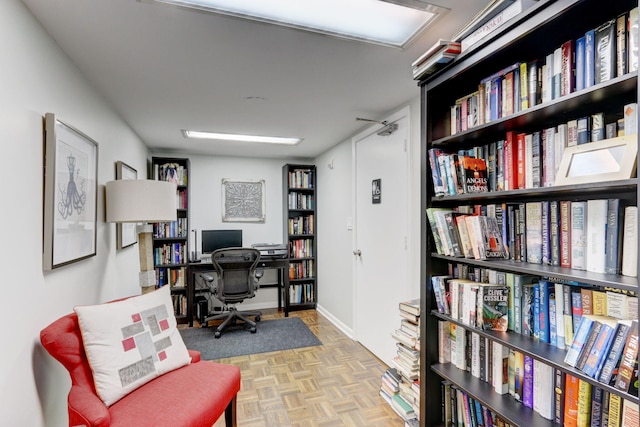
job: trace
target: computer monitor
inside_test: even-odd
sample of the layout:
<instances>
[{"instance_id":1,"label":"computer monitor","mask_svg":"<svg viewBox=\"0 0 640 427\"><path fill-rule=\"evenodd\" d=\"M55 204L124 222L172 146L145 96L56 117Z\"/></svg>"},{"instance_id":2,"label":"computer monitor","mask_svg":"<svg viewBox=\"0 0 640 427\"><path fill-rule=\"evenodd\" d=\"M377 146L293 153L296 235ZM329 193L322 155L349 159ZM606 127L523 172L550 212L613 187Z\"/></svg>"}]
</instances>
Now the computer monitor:
<instances>
[{"instance_id":1,"label":"computer monitor","mask_svg":"<svg viewBox=\"0 0 640 427\"><path fill-rule=\"evenodd\" d=\"M230 247L243 247L243 238L241 229L233 230L221 229L219 230L202 230L201 235L201 241L202 243L201 248L203 254L209 254L218 249Z\"/></svg>"}]
</instances>

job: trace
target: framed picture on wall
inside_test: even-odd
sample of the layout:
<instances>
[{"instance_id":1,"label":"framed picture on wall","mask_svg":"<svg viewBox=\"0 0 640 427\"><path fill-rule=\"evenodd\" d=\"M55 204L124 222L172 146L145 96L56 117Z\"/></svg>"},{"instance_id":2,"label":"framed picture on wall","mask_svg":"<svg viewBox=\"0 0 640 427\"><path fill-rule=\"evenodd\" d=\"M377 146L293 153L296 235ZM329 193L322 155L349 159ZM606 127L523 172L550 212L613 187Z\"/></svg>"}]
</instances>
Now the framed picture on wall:
<instances>
[{"instance_id":1,"label":"framed picture on wall","mask_svg":"<svg viewBox=\"0 0 640 427\"><path fill-rule=\"evenodd\" d=\"M265 222L265 184L264 180L242 180L222 179L222 222Z\"/></svg>"},{"instance_id":2,"label":"framed picture on wall","mask_svg":"<svg viewBox=\"0 0 640 427\"><path fill-rule=\"evenodd\" d=\"M98 158L98 143L83 133L59 120L53 113L46 113L45 118L45 152L43 262L43 270L51 270L96 255L97 182Z\"/></svg>"},{"instance_id":3,"label":"framed picture on wall","mask_svg":"<svg viewBox=\"0 0 640 427\"><path fill-rule=\"evenodd\" d=\"M116 248L119 250L133 245L137 243L136 223L116 223ZM122 161L116 161L116 180L127 179L137 179L137 171Z\"/></svg>"}]
</instances>

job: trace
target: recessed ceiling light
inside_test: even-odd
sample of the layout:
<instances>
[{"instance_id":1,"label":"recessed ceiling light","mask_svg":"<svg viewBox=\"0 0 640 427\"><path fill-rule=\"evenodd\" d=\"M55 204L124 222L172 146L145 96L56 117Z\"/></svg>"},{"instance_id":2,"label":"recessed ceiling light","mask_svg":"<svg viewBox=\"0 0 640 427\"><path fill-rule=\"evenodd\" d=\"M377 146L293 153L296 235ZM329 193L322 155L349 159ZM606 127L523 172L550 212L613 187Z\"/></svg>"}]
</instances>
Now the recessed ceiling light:
<instances>
[{"instance_id":1,"label":"recessed ceiling light","mask_svg":"<svg viewBox=\"0 0 640 427\"><path fill-rule=\"evenodd\" d=\"M285 137L259 136L255 135L248 135L212 132L201 131L181 130L185 138L222 140L246 142L267 143L274 144L295 145L301 142L303 138Z\"/></svg>"},{"instance_id":2,"label":"recessed ceiling light","mask_svg":"<svg viewBox=\"0 0 640 427\"><path fill-rule=\"evenodd\" d=\"M280 25L331 35L395 47L405 47L421 31L438 16L448 11L447 8L433 5L421 0L261 0L147 0L190 8L208 12L218 13Z\"/></svg>"}]
</instances>

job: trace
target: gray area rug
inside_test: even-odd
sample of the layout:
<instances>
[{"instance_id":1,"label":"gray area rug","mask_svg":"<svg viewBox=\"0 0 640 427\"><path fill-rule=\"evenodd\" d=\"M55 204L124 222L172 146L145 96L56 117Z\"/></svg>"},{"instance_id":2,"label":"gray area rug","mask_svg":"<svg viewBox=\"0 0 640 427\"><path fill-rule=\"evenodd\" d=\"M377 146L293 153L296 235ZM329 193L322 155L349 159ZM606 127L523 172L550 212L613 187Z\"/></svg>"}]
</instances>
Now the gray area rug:
<instances>
[{"instance_id":1,"label":"gray area rug","mask_svg":"<svg viewBox=\"0 0 640 427\"><path fill-rule=\"evenodd\" d=\"M257 331L254 335L240 325L227 329L218 339L214 338L215 327L180 329L181 334L187 348L200 351L202 360L213 360L236 356L260 353L312 346L322 345L321 341L314 335L300 318L292 317L273 320L264 320L257 323Z\"/></svg>"}]
</instances>

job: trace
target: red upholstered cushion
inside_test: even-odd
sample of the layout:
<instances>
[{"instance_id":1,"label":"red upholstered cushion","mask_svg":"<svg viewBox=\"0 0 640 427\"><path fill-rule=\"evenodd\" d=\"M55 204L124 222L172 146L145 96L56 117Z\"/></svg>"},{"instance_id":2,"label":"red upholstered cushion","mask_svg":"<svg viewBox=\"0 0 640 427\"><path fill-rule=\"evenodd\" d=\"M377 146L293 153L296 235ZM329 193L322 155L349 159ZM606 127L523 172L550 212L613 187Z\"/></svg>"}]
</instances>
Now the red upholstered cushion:
<instances>
[{"instance_id":1,"label":"red upholstered cushion","mask_svg":"<svg viewBox=\"0 0 640 427\"><path fill-rule=\"evenodd\" d=\"M211 427L224 411L227 405L240 390L240 371L238 367L203 361L199 363L191 364L165 374L140 387L109 407L112 427L176 427Z\"/></svg>"}]
</instances>

